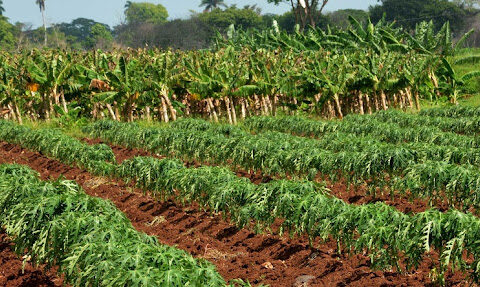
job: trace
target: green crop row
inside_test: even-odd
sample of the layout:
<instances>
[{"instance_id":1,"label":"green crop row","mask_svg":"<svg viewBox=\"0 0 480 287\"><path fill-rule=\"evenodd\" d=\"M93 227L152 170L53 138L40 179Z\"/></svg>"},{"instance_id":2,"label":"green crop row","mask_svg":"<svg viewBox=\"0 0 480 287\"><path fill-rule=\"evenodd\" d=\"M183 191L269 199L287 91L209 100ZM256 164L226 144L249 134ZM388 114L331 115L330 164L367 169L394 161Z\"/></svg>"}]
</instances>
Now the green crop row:
<instances>
[{"instance_id":1,"label":"green crop row","mask_svg":"<svg viewBox=\"0 0 480 287\"><path fill-rule=\"evenodd\" d=\"M433 108L421 110L419 114L423 116L440 117L458 118L467 117L480 117L480 107L473 107L457 105L458 106L454 106L446 108Z\"/></svg>"},{"instance_id":2,"label":"green crop row","mask_svg":"<svg viewBox=\"0 0 480 287\"><path fill-rule=\"evenodd\" d=\"M0 139L10 143L19 144L26 148L33 149L42 153L47 156L56 158L69 165L76 164L85 168L90 171L95 171L103 175L110 174L112 165L115 161L115 157L111 148L104 144L94 145L87 145L80 141L72 137L67 136L59 130L49 129L34 130L24 126L19 125L9 121L0 120Z\"/></svg>"},{"instance_id":3,"label":"green crop row","mask_svg":"<svg viewBox=\"0 0 480 287\"><path fill-rule=\"evenodd\" d=\"M416 128L426 126L438 128L444 132L452 132L469 135L477 135L480 131L480 117L471 116L467 117L450 118L444 117L436 117L413 115L395 110L388 110L375 113L370 116L362 116L365 117L371 117L380 121L396 124L398 126L404 128Z\"/></svg>"},{"instance_id":4,"label":"green crop row","mask_svg":"<svg viewBox=\"0 0 480 287\"><path fill-rule=\"evenodd\" d=\"M367 253L371 260L373 267L382 269L395 268L399 270L410 270L417 267L424 259L429 258L437 264L433 268L440 275L442 281L445 271L456 268L469 272L476 281L480 272L480 247L478 239L480 235L480 219L469 213L463 213L453 209L443 213L437 210L430 210L412 215L407 215L383 203L358 205L350 204L327 194L324 189L308 182L276 181L271 183L256 185L243 178L236 177L234 173L223 168L215 167L187 168L180 161L167 159L161 160L149 157L139 157L123 162L116 174L128 180L135 180L140 187L153 191L156 196L164 197L175 196L181 200L188 202L195 201L211 210L227 215L241 227L253 222L262 229L270 226L277 217L283 220L282 227L290 231L291 235L298 233L307 233L311 239L319 238L325 240L333 237L346 252ZM441 255L438 261L429 251L436 250ZM465 254L474 260L464 260Z\"/></svg>"},{"instance_id":5,"label":"green crop row","mask_svg":"<svg viewBox=\"0 0 480 287\"><path fill-rule=\"evenodd\" d=\"M221 212L242 227L254 222L259 229L269 228L276 218L283 219L282 229L288 230L291 234L306 233L313 239L318 238L325 240L332 238L338 241L342 251L369 254L374 268L394 268L398 270L411 270L416 267L426 258L431 258L435 264L432 270L441 277L437 278L441 282L446 271L453 269L463 270L472 275L473 280L478 281L480 272L480 246L477 239L480 234L480 220L472 214L453 209L443 213L437 210L430 210L412 215L407 215L383 203L359 205L348 204L327 194L327 189L309 182L280 180L258 185L250 183L247 179L236 177L234 173L225 168L215 167L187 168L178 160L139 157L124 161L121 165L113 165L112 175L134 181L145 190L151 190L159 198L173 197L182 202L198 202L202 207L215 212ZM432 250L436 251L440 258L436 260Z\"/></svg>"},{"instance_id":6,"label":"green crop row","mask_svg":"<svg viewBox=\"0 0 480 287\"><path fill-rule=\"evenodd\" d=\"M233 167L239 166L246 169L259 169L267 173L278 174L287 173L314 176L319 172L331 176L332 180L338 179L340 175L352 181L369 181L372 192L376 192L376 187L389 186L391 194L396 189L401 192L412 191L414 197L428 197L432 200L447 200L450 205L465 208L480 206L480 168L468 165L462 165L433 161L432 158L454 158L449 154L433 148L428 152L415 152L403 147L393 148L381 143L357 144L363 148L349 150L349 146L344 150L348 137L334 141L327 140L320 143L316 141L279 133L269 132L254 135L236 130L230 131L228 137L220 132L221 126L209 128L199 123L197 129L195 122L184 123L182 128L170 127L142 128L135 124L125 124L108 121L101 121L93 124L86 129L92 136L101 138L109 142L129 147L142 148L157 153ZM428 172L429 176L417 176ZM446 197L437 191L445 191ZM336 149L333 145L338 145Z\"/></svg>"},{"instance_id":7,"label":"green crop row","mask_svg":"<svg viewBox=\"0 0 480 287\"><path fill-rule=\"evenodd\" d=\"M34 264L59 265L59 273L64 273L66 282L75 286L225 286L223 279L216 271L213 265L201 259L197 260L185 252L175 248L159 244L155 238L136 231L126 217L111 202L86 195L75 183L69 181L43 182L38 179L38 174L28 168L16 165L0 165L0 223L15 243L15 251L22 255L26 252Z\"/></svg>"},{"instance_id":8,"label":"green crop row","mask_svg":"<svg viewBox=\"0 0 480 287\"><path fill-rule=\"evenodd\" d=\"M257 132L268 131L276 131L290 133L303 136L311 136L319 138L328 133L336 132L340 132L370 137L382 141L394 144L399 144L407 142L416 143L426 143L438 145L454 145L460 148L480 148L480 136L461 135L451 132L443 132L439 127L425 126L420 126L412 128L404 128L400 127L394 123L388 123L370 116L363 116L349 115L342 121L321 121L299 117L254 117L246 119L244 124L249 130Z\"/></svg>"}]
</instances>

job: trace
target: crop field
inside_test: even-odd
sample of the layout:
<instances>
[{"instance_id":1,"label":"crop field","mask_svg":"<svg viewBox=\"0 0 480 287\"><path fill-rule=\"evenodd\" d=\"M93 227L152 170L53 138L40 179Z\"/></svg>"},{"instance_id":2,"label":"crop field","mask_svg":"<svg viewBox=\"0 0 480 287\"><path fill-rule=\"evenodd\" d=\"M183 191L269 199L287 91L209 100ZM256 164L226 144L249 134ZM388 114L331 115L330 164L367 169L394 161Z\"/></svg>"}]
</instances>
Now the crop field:
<instances>
[{"instance_id":1,"label":"crop field","mask_svg":"<svg viewBox=\"0 0 480 287\"><path fill-rule=\"evenodd\" d=\"M148 49L100 51L33 50L19 53L0 52L0 286L421 286L478 286L480 280L480 108L476 105L480 76L478 51L462 49L470 32L454 41L448 22L437 30L431 22L419 23L411 34L385 21L361 24L351 17L349 29L315 29L290 34L276 30L242 32L229 29L227 37L219 36L210 50L182 51Z\"/></svg>"},{"instance_id":2,"label":"crop field","mask_svg":"<svg viewBox=\"0 0 480 287\"><path fill-rule=\"evenodd\" d=\"M411 114L395 110L382 111L369 115L349 115L340 120L319 120L298 116L254 116L234 125L195 119L182 119L169 123L125 123L109 120L90 122L74 135L68 129L26 125L0 120L0 220L2 228L0 258L0 270L11 270L0 277L7 286L46 284L60 286L64 283L75 286L303 286L345 285L364 286L418 286L428 284L459 286L478 283L480 274L480 221L478 212L480 204L480 125L480 107L453 106L448 108L434 108Z\"/></svg>"}]
</instances>

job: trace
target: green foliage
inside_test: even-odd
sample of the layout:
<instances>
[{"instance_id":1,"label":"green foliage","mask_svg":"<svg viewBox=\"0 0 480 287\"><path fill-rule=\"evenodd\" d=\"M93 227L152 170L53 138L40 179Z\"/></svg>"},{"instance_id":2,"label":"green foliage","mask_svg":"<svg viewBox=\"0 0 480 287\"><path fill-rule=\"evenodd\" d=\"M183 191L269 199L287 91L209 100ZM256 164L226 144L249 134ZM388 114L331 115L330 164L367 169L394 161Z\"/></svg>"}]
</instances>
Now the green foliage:
<instances>
[{"instance_id":1,"label":"green foliage","mask_svg":"<svg viewBox=\"0 0 480 287\"><path fill-rule=\"evenodd\" d=\"M477 239L480 234L480 222L476 216L453 209L443 212L432 210L409 215L383 203L359 205L349 204L330 196L324 187L307 181L275 180L265 184L256 185L225 168L205 166L198 168L186 168L182 161L147 157L137 157L116 165L110 174L119 176L128 181L134 181L145 190L150 190L160 199L174 197L184 203L198 202L203 208L229 216L240 227L248 226L252 221L259 230L269 229L277 218L283 219L281 229L292 235L306 233L312 240L318 238L325 240L332 238L338 241L343 252L368 252L373 268L407 270L416 269L425 257L431 258L440 283L448 270L459 270L471 272L473 281L478 281L479 253ZM341 122L321 122L297 118L252 118L247 125L255 125L255 130L282 128L286 130L296 127L296 131L306 134L321 132L322 137L318 139L306 139L267 131L254 136L237 127L211 124L200 120L179 121L167 128L141 128L135 124L124 124L106 121L98 122L86 129L93 135L100 135L106 140L132 147L141 147L163 153L171 152L178 156L189 156L202 161L206 159L218 163L224 157L226 162L242 165L247 157L253 163L260 159L265 165L256 167L265 169L276 164L270 160L277 158L288 158L298 163L309 156L307 150L319 157L313 159L322 173L344 170L349 174L363 172L362 176L387 172L394 187L399 190L410 190L414 195L423 192L445 190L448 200L460 200L465 208L469 208L470 204L477 206L479 188L478 167L446 164L445 160L427 155L418 163L423 146L417 145L418 150L408 155L408 147L391 150L392 146L383 146L373 140L369 142L351 135L329 134L328 130L341 131L345 122L350 133L367 132L355 128L364 126L367 121L372 121L372 125L366 125L370 132L398 134L398 140L403 142L408 133L401 134L396 130L380 127L371 116L350 116ZM388 121L397 117L401 126L415 125L419 119L426 122L428 130L444 123L440 120L427 117L416 119L390 112L374 116ZM10 131L4 140L11 141L16 138L16 131ZM313 145L326 145L330 142L327 151L323 152ZM438 260L434 259L431 250L435 250L441 255ZM411 136L410 141L422 141L418 134ZM237 144L248 139L249 145ZM237 155L246 154L244 161ZM435 192L425 195L434 198ZM406 166L400 174L394 173ZM431 134L426 139L439 136ZM303 158L291 154L300 153ZM274 155L267 160L268 153ZM428 145L423 149L428 152ZM215 146L219 141L221 146Z\"/></svg>"},{"instance_id":2,"label":"green foliage","mask_svg":"<svg viewBox=\"0 0 480 287\"><path fill-rule=\"evenodd\" d=\"M224 7L228 7L227 6L224 2L224 0L202 0L200 7L205 7L205 11L214 10L212 9L220 8L220 6Z\"/></svg>"},{"instance_id":3,"label":"green foliage","mask_svg":"<svg viewBox=\"0 0 480 287\"><path fill-rule=\"evenodd\" d=\"M96 22L96 21L84 18L74 19L71 23L62 23L54 25L54 29L56 29L67 37L67 43L72 46L76 45L80 49L91 49L96 48L98 43L106 43L103 45L99 45L103 48L108 47L113 41L113 37L111 33L110 28L108 25Z\"/></svg>"},{"instance_id":4,"label":"green foliage","mask_svg":"<svg viewBox=\"0 0 480 287\"><path fill-rule=\"evenodd\" d=\"M97 48L106 49L111 48L113 41L113 37L109 29L107 28L103 25L99 23L97 23L91 27L90 34L86 41L86 47L90 49L95 48L99 49Z\"/></svg>"},{"instance_id":5,"label":"green foliage","mask_svg":"<svg viewBox=\"0 0 480 287\"><path fill-rule=\"evenodd\" d=\"M17 40L15 37L15 27L9 23L6 17L2 16L1 17L1 12L0 14L0 48L3 50L8 50L6 51L12 50L14 49L17 42Z\"/></svg>"},{"instance_id":6,"label":"green foliage","mask_svg":"<svg viewBox=\"0 0 480 287\"><path fill-rule=\"evenodd\" d=\"M158 24L166 22L168 17L168 13L166 9L163 5L159 4L154 4L146 2L134 2L136 3L131 3L125 11L126 20L128 24L138 24L147 23Z\"/></svg>"},{"instance_id":7,"label":"green foliage","mask_svg":"<svg viewBox=\"0 0 480 287\"><path fill-rule=\"evenodd\" d=\"M0 138L6 141L13 143L20 144L25 147L38 151L46 155L57 158L63 162L70 165L75 164L101 175L111 174L115 157L111 149L105 145L88 145L76 139L65 135L58 130L52 129L45 129L33 130L27 127L17 125L7 121L0 121L1 130L0 133Z\"/></svg>"},{"instance_id":8,"label":"green foliage","mask_svg":"<svg viewBox=\"0 0 480 287\"><path fill-rule=\"evenodd\" d=\"M198 18L205 23L211 26L213 29L223 31L231 25L234 24L235 26L243 29L258 28L262 25L262 20L261 16L254 11L250 9L240 9L234 6L233 6L223 10L217 8L208 13L203 13L198 15Z\"/></svg>"},{"instance_id":9,"label":"green foliage","mask_svg":"<svg viewBox=\"0 0 480 287\"><path fill-rule=\"evenodd\" d=\"M65 280L73 286L223 286L226 284L212 265L203 260L197 260L183 251L169 246L159 244L155 238L136 231L123 213L117 209L111 202L87 196L78 185L69 181L43 182L38 179L35 172L25 167L14 165L0 165L0 224L13 239L17 253L31 257L32 262L36 264L58 265L61 273L65 274Z\"/></svg>"},{"instance_id":10,"label":"green foliage","mask_svg":"<svg viewBox=\"0 0 480 287\"><path fill-rule=\"evenodd\" d=\"M98 122L85 129L91 135L112 143L134 148L140 148L167 155L172 155L188 160L194 159L201 162L242 168L252 170L261 170L267 173L282 175L288 173L310 178L320 172L337 181L341 175L352 183L363 182L368 183L372 192L376 192L376 187L390 187L391 191L405 192L410 191L414 197L428 198L433 202L445 199L435 191L447 191L449 205L461 208L480 207L480 199L476 196L469 196L470 191L476 194L480 192L479 179L480 170L473 165L480 163L480 155L476 149L480 144L480 138L472 136L463 136L453 133L446 133L437 128L438 121L429 121L430 126L422 128L402 127L367 116L350 116L341 122L322 122L300 118L280 117L249 118L245 123L247 128L259 134L253 135L236 127L217 125L197 120L184 120L174 123L170 127L148 128L141 128L133 124L124 124L109 122ZM307 139L267 130L275 130L303 135L313 135L319 139ZM423 173L429 175L418 179L417 175ZM458 122L459 129L463 122ZM395 114L389 114L394 118Z\"/></svg>"},{"instance_id":11,"label":"green foliage","mask_svg":"<svg viewBox=\"0 0 480 287\"><path fill-rule=\"evenodd\" d=\"M454 31L462 31L464 28L464 22L466 15L466 11L462 9L455 4L447 0L381 0L381 5L370 7L370 14L374 22L379 21L386 14L386 21L396 21L408 30L413 30L418 22L431 20L435 23L435 27L438 31L445 22L450 22Z\"/></svg>"}]
</instances>

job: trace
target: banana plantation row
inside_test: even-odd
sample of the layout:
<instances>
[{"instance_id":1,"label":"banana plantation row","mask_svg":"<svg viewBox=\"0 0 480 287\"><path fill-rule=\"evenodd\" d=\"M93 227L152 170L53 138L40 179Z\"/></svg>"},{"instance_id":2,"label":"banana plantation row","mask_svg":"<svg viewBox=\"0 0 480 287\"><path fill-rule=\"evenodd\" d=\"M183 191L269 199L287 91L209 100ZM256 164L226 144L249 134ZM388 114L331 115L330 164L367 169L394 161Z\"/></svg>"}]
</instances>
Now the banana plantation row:
<instances>
[{"instance_id":1,"label":"banana plantation row","mask_svg":"<svg viewBox=\"0 0 480 287\"><path fill-rule=\"evenodd\" d=\"M240 227L251 228L261 231L270 228L276 219L283 219L281 229L292 234L307 234L312 239L337 239L341 252L369 254L374 268L408 271L416 267L426 258L433 260L437 283L444 283L446 272L453 269L465 270L474 281L478 281L480 266L480 250L477 239L480 234L480 220L474 215L453 208L444 213L434 209L412 214L405 214L383 203L359 205L349 204L330 195L324 184L306 180L277 179L265 184L256 185L232 172L227 158L222 162L226 167L205 166L197 168L188 168L178 159L157 159L150 157L137 157L117 164L111 148L105 145L89 145L54 129L35 129L0 120L0 140L20 145L56 159L67 164L77 164L93 173L136 182L145 192L149 191L160 201L171 197L184 204L196 201L203 208L216 212L222 212ZM89 198L81 193L77 187L66 181L53 184L40 182L32 172L16 166L7 166L0 169L0 180L8 183L0 185L0 197L5 215L0 218L2 225L11 226L6 230L16 237L21 250L30 250L38 262L63 263L69 268L61 269L75 285L96 284L93 280L115 280L136 286L144 284L136 279L157 281L152 272L133 278L128 277L129 272L115 272L119 276L111 279L110 273L101 271L115 262L116 255L102 264L90 265L90 258L85 252L96 245L97 234L116 227L96 229L114 214L115 222L127 227L124 217L105 210L105 203ZM220 151L231 144L215 146L220 137L240 142L227 152L234 152L236 156L244 155L244 161L237 161L253 168L266 168L273 161L273 157L258 167L255 159L263 158L263 154L297 150L303 140L311 150L317 140L282 134L287 146L278 148L267 132L253 135L239 127L213 124L196 120L183 120L161 128L142 128L135 124L122 124L114 121L94 123L85 129L91 134L117 143L148 148L153 151L178 157L190 157L201 161L220 162ZM186 282L194 285L202 280L214 285L225 285L210 266L184 257L170 261L168 256L185 256L169 248L154 252L164 255L169 264L191 264L177 268L162 262L154 261L169 281L159 286L180 286ZM332 147L325 146L321 155L338 162L319 171L333 174L338 169L352 168L349 173L358 171L354 165L347 165L350 156L358 157L358 162L375 157L369 164L380 164L383 171L393 173L392 165L397 160L383 155L372 155L366 145L358 145L355 152L335 152L335 142ZM42 231L48 224L43 218L65 226L79 227L79 231L90 230L91 234L76 242L77 238L71 238L73 246L62 245L62 254L57 254L56 242L66 233L59 228L59 234ZM107 242L105 248L139 239L146 248L160 248L154 240L127 231ZM128 256L129 248L118 246L119 258L132 258L132 261L122 261L120 266L127 268L139 263L146 268L152 262L136 252L134 257ZM410 157L405 164L432 169L433 163L443 168L449 164ZM478 203L468 186L463 188L462 198L466 205ZM95 269L104 277L85 277L86 273L73 273L86 267ZM74 214L81 210L83 216L102 216L101 220L87 220ZM421 184L430 177L441 178L442 174L434 174L434 169L428 176L417 178ZM467 164L471 173L468 177L479 174L475 167ZM60 213L51 216L42 212L43 208ZM71 202L58 208L52 207L60 202ZM277 155L291 160L292 156L285 153ZM432 190L441 191L444 186L432 186ZM93 222L100 222L98 226L83 227ZM23 221L34 225L24 229ZM63 252L71 252L72 256L64 257ZM184 148L184 143L193 148L188 151ZM98 205L98 210L86 209ZM23 183L32 187L25 190ZM39 243L48 241L52 246ZM181 134L174 140L173 134ZM360 175L371 177L373 173ZM319 140L319 146L326 145ZM36 211L44 215L38 217ZM270 148L265 150L268 141ZM400 172L397 179L402 180ZM29 231L39 229L38 233ZM295 161L303 160L298 156ZM42 236L51 236L52 240Z\"/></svg>"},{"instance_id":2,"label":"banana plantation row","mask_svg":"<svg viewBox=\"0 0 480 287\"><path fill-rule=\"evenodd\" d=\"M369 113L390 108L420 108L420 99L430 100L445 96L455 102L464 81L480 75L475 71L462 76L458 75L452 67L453 55L468 34L456 44L452 43L448 24L436 35L427 22L421 25L413 36L388 23L380 22L374 27L370 22L365 28L352 19L353 28L343 31L330 31L313 30L308 33L289 36L273 30L246 36L242 34L218 42L214 50L192 51L128 50L108 52L69 52L57 50L32 51L24 54L0 54L0 116L21 122L22 118L49 119L55 116L72 115L128 121L141 118L165 121L176 120L178 116L198 115L212 119L227 118L230 123L254 115L290 114L300 110L316 113L323 116L340 118L349 113Z\"/></svg>"}]
</instances>

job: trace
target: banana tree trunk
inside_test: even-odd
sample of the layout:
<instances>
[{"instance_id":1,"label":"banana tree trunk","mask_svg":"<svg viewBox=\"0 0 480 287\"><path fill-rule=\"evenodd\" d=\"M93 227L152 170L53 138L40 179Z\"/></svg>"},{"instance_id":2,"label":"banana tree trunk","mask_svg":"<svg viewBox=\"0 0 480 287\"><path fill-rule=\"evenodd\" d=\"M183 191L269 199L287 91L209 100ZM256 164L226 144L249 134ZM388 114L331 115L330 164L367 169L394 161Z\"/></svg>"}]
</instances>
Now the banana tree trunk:
<instances>
[{"instance_id":1,"label":"banana tree trunk","mask_svg":"<svg viewBox=\"0 0 480 287\"><path fill-rule=\"evenodd\" d=\"M17 104L15 102L14 106L15 112L17 116L18 123L21 125L23 125L22 114L21 116L20 110Z\"/></svg>"},{"instance_id":2,"label":"banana tree trunk","mask_svg":"<svg viewBox=\"0 0 480 287\"><path fill-rule=\"evenodd\" d=\"M99 118L97 117L98 111L98 103L94 103L93 105L92 114L93 119L96 120Z\"/></svg>"},{"instance_id":3,"label":"banana tree trunk","mask_svg":"<svg viewBox=\"0 0 480 287\"><path fill-rule=\"evenodd\" d=\"M7 106L9 110L9 113L11 117L14 121L18 121L17 118L17 117L13 108L11 105L12 104L8 104Z\"/></svg>"},{"instance_id":4,"label":"banana tree trunk","mask_svg":"<svg viewBox=\"0 0 480 287\"><path fill-rule=\"evenodd\" d=\"M339 119L343 119L343 115L341 106L338 94L335 94L334 97L335 104Z\"/></svg>"},{"instance_id":5,"label":"banana tree trunk","mask_svg":"<svg viewBox=\"0 0 480 287\"><path fill-rule=\"evenodd\" d=\"M266 100L269 111L272 116L273 114L273 107L272 102L270 98L270 96L266 96Z\"/></svg>"},{"instance_id":6,"label":"banana tree trunk","mask_svg":"<svg viewBox=\"0 0 480 287\"><path fill-rule=\"evenodd\" d=\"M252 101L250 97L246 97L248 98L244 98L245 112L246 110L246 116L251 116L253 115L252 111L251 113L250 104Z\"/></svg>"},{"instance_id":7,"label":"banana tree trunk","mask_svg":"<svg viewBox=\"0 0 480 287\"><path fill-rule=\"evenodd\" d=\"M367 108L367 110L368 114L372 114L372 108L370 98L368 94L363 95L365 96L365 100Z\"/></svg>"},{"instance_id":8,"label":"banana tree trunk","mask_svg":"<svg viewBox=\"0 0 480 287\"><path fill-rule=\"evenodd\" d=\"M222 117L222 113L221 104L219 99L215 99L214 101L214 105L216 110L218 114L218 117Z\"/></svg>"},{"instance_id":9,"label":"banana tree trunk","mask_svg":"<svg viewBox=\"0 0 480 287\"><path fill-rule=\"evenodd\" d=\"M163 96L161 98L162 108L162 112L164 121L167 123L169 122L169 120L167 108L166 102Z\"/></svg>"},{"instance_id":10,"label":"banana tree trunk","mask_svg":"<svg viewBox=\"0 0 480 287\"><path fill-rule=\"evenodd\" d=\"M358 97L359 111L361 115L364 115L364 108L363 95L361 91L358 91Z\"/></svg>"},{"instance_id":11,"label":"banana tree trunk","mask_svg":"<svg viewBox=\"0 0 480 287\"><path fill-rule=\"evenodd\" d=\"M334 106L332 104L331 100L329 100L327 101L328 117L332 118L332 119L336 117Z\"/></svg>"},{"instance_id":12,"label":"banana tree trunk","mask_svg":"<svg viewBox=\"0 0 480 287\"><path fill-rule=\"evenodd\" d=\"M433 71L431 71L430 74L430 79L431 79L433 84L435 88L435 90L437 97L440 97L439 86L438 81Z\"/></svg>"},{"instance_id":13,"label":"banana tree trunk","mask_svg":"<svg viewBox=\"0 0 480 287\"><path fill-rule=\"evenodd\" d=\"M415 102L416 108L419 112L421 108L420 103L419 95L418 91L415 91L414 96L415 94Z\"/></svg>"},{"instance_id":14,"label":"banana tree trunk","mask_svg":"<svg viewBox=\"0 0 480 287\"><path fill-rule=\"evenodd\" d=\"M262 96L262 100L261 103L263 110L265 114L265 115L269 115L269 111L266 100L265 96Z\"/></svg>"},{"instance_id":15,"label":"banana tree trunk","mask_svg":"<svg viewBox=\"0 0 480 287\"><path fill-rule=\"evenodd\" d=\"M259 113L259 110L263 116L264 115L264 111L261 108L261 104L259 100L258 95L254 94L254 99L255 113L258 117Z\"/></svg>"},{"instance_id":16,"label":"banana tree trunk","mask_svg":"<svg viewBox=\"0 0 480 287\"><path fill-rule=\"evenodd\" d=\"M146 120L149 122L151 122L151 113L150 106L146 106L145 108L145 112Z\"/></svg>"},{"instance_id":17,"label":"banana tree trunk","mask_svg":"<svg viewBox=\"0 0 480 287\"><path fill-rule=\"evenodd\" d=\"M272 115L275 116L277 115L277 108L278 102L279 100L278 95L274 95L273 99L272 108Z\"/></svg>"},{"instance_id":18,"label":"banana tree trunk","mask_svg":"<svg viewBox=\"0 0 480 287\"><path fill-rule=\"evenodd\" d=\"M237 125L237 119L235 107L234 100L234 98L231 98L229 99L232 112L232 117L234 125Z\"/></svg>"},{"instance_id":19,"label":"banana tree trunk","mask_svg":"<svg viewBox=\"0 0 480 287\"><path fill-rule=\"evenodd\" d=\"M51 117L55 116L54 115L54 108L52 100L52 97L48 96L47 98L48 100L49 112Z\"/></svg>"},{"instance_id":20,"label":"banana tree trunk","mask_svg":"<svg viewBox=\"0 0 480 287\"><path fill-rule=\"evenodd\" d=\"M62 91L60 94L61 101L63 108L64 112L67 113L68 113L68 109L64 94Z\"/></svg>"},{"instance_id":21,"label":"banana tree trunk","mask_svg":"<svg viewBox=\"0 0 480 287\"><path fill-rule=\"evenodd\" d=\"M241 119L244 120L245 120L246 116L246 111L245 98L241 98L240 103L241 101Z\"/></svg>"},{"instance_id":22,"label":"banana tree trunk","mask_svg":"<svg viewBox=\"0 0 480 287\"><path fill-rule=\"evenodd\" d=\"M382 107L385 111L386 110L388 109L386 96L383 90L381 92L381 101Z\"/></svg>"},{"instance_id":23,"label":"banana tree trunk","mask_svg":"<svg viewBox=\"0 0 480 287\"><path fill-rule=\"evenodd\" d=\"M176 114L177 112L173 106L169 98L167 93L162 93L162 95L165 100L166 104L167 105L171 115L172 120L175 121L176 121L177 117Z\"/></svg>"},{"instance_id":24,"label":"banana tree trunk","mask_svg":"<svg viewBox=\"0 0 480 287\"><path fill-rule=\"evenodd\" d=\"M118 121L119 120L116 116L114 111L111 105L107 103L106 106L108 111L110 115L114 121Z\"/></svg>"},{"instance_id":25,"label":"banana tree trunk","mask_svg":"<svg viewBox=\"0 0 480 287\"><path fill-rule=\"evenodd\" d=\"M121 119L118 107L118 104L115 100L114 105L114 113L117 120L117 121L121 121Z\"/></svg>"},{"instance_id":26,"label":"banana tree trunk","mask_svg":"<svg viewBox=\"0 0 480 287\"><path fill-rule=\"evenodd\" d=\"M42 98L43 104L43 108L45 120L48 121L50 120L50 115L49 102L48 98L46 94L43 94Z\"/></svg>"},{"instance_id":27,"label":"banana tree trunk","mask_svg":"<svg viewBox=\"0 0 480 287\"><path fill-rule=\"evenodd\" d=\"M134 120L133 112L135 107L136 106L132 104L129 108L128 119L129 122L133 122Z\"/></svg>"},{"instance_id":28,"label":"banana tree trunk","mask_svg":"<svg viewBox=\"0 0 480 287\"><path fill-rule=\"evenodd\" d=\"M213 120L212 114L212 110L207 100L205 100L206 112L207 110L208 115L210 120Z\"/></svg>"},{"instance_id":29,"label":"banana tree trunk","mask_svg":"<svg viewBox=\"0 0 480 287\"><path fill-rule=\"evenodd\" d=\"M380 110L380 106L377 92L374 91L373 94L373 98L374 104L373 102L375 109L375 111L379 111Z\"/></svg>"},{"instance_id":30,"label":"banana tree trunk","mask_svg":"<svg viewBox=\"0 0 480 287\"><path fill-rule=\"evenodd\" d=\"M213 114L214 121L217 122L219 121L218 118L217 114L215 110L215 107L211 98L207 98L206 101L207 101L207 105L208 105L210 109L212 114Z\"/></svg>"},{"instance_id":31,"label":"banana tree trunk","mask_svg":"<svg viewBox=\"0 0 480 287\"><path fill-rule=\"evenodd\" d=\"M407 88L406 88L405 92L407 99L409 108L413 108L414 106L412 98L411 88L409 87Z\"/></svg>"},{"instance_id":32,"label":"banana tree trunk","mask_svg":"<svg viewBox=\"0 0 480 287\"><path fill-rule=\"evenodd\" d=\"M228 118L230 124L233 124L232 115L230 108L230 101L228 97L224 97L224 101L225 105Z\"/></svg>"}]
</instances>

